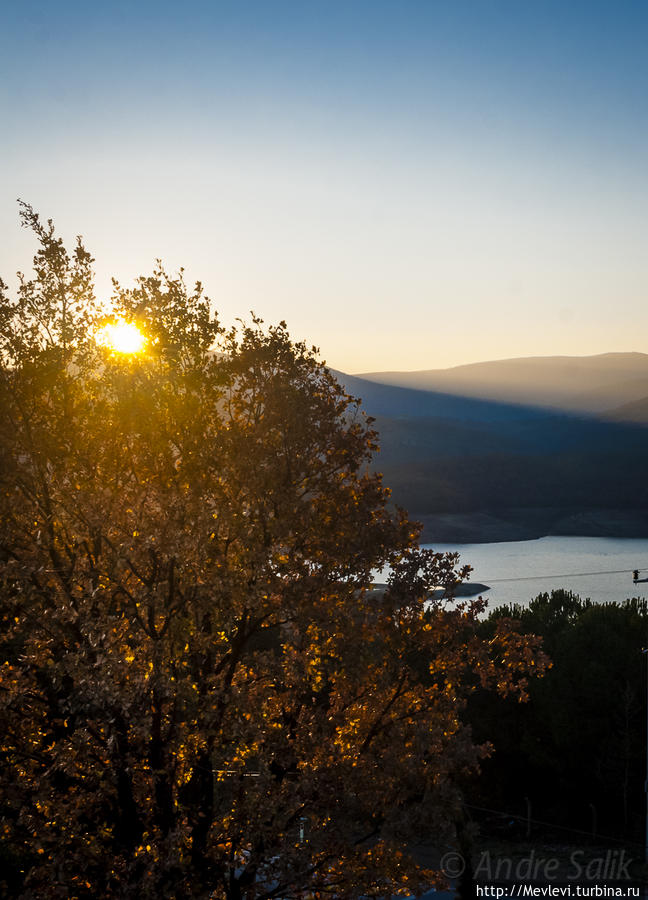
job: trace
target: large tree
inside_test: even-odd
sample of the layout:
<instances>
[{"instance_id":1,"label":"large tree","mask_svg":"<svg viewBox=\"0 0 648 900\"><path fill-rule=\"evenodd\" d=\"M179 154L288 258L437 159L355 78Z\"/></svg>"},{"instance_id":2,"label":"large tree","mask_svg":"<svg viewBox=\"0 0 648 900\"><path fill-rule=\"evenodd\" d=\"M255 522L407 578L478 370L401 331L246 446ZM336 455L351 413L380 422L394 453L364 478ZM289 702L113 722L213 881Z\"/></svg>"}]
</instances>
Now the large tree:
<instances>
[{"instance_id":1,"label":"large tree","mask_svg":"<svg viewBox=\"0 0 648 900\"><path fill-rule=\"evenodd\" d=\"M487 642L475 633L480 604L426 601L432 586L451 585L467 573L457 570L457 559L417 549L417 527L388 504L388 491L367 466L377 442L370 422L306 345L291 342L284 324L266 329L257 319L228 332L220 326L199 284L192 289L160 267L129 290L115 283L110 309L95 301L91 258L80 240L72 253L28 205L21 216L39 241L32 278L21 277L14 295L0 282L0 652L0 750L5 891L32 897L294 898L325 894L346 898L415 892L433 877L417 867L405 851L412 839L447 839L459 806L456 777L477 765L481 753L460 721L465 696L478 682L523 695L527 673L543 668L534 639L518 635L505 620ZM147 339L141 353L124 354L97 337L105 319L133 322ZM391 567L387 591L371 590L375 571Z\"/></svg>"}]
</instances>

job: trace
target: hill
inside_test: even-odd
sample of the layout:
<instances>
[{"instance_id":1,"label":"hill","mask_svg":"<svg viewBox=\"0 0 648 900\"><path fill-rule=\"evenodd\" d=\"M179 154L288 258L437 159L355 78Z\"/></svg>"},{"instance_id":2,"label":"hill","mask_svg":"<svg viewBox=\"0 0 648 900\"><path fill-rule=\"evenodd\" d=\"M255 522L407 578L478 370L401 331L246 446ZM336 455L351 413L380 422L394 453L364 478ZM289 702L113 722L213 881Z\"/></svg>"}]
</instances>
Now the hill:
<instances>
[{"instance_id":1,"label":"hill","mask_svg":"<svg viewBox=\"0 0 648 900\"><path fill-rule=\"evenodd\" d=\"M648 537L648 430L633 420L643 408L637 403L625 415L617 410L595 413L559 409L556 399L561 389L553 360L544 366L532 359L530 370L546 373L543 382L536 386L536 403L510 402L390 384L336 373L349 392L362 398L365 411L375 417L381 440L381 452L375 461L397 501L424 523L426 540L470 542L523 539L549 534L568 534ZM648 365L648 357L641 354L609 354L587 368L609 373L607 398L615 395L618 372ZM517 359L508 371L521 371L526 361ZM580 390L583 384L582 372L571 384ZM564 368L573 372L579 368L566 362ZM495 368L501 377L501 363L493 363ZM554 404L548 403L552 388ZM569 397L579 396L574 388Z\"/></svg>"},{"instance_id":2,"label":"hill","mask_svg":"<svg viewBox=\"0 0 648 900\"><path fill-rule=\"evenodd\" d=\"M648 353L609 353L600 355L581 357L542 357L499 360L459 366L447 369L434 369L410 372L376 372L359 376L364 380L413 389L441 392L452 395L551 408L575 412L598 413L648 397Z\"/></svg>"}]
</instances>

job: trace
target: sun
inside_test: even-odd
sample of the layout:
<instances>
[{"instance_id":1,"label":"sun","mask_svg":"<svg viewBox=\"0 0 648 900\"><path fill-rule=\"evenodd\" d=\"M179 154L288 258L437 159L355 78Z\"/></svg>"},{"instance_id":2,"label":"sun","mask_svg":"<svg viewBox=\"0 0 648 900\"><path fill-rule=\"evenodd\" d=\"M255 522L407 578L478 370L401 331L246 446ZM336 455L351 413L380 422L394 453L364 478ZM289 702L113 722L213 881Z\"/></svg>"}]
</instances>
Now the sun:
<instances>
[{"instance_id":1,"label":"sun","mask_svg":"<svg viewBox=\"0 0 648 900\"><path fill-rule=\"evenodd\" d=\"M118 320L100 327L96 335L96 339L99 344L119 353L126 354L136 354L141 352L147 343L147 339L134 323Z\"/></svg>"}]
</instances>

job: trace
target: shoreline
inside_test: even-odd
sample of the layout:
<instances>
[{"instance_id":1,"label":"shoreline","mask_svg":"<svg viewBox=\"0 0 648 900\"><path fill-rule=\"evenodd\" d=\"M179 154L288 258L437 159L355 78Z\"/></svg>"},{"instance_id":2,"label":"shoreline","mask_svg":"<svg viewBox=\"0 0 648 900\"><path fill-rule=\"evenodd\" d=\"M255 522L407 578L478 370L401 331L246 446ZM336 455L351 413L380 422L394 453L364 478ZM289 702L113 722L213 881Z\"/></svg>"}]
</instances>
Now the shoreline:
<instances>
[{"instance_id":1,"label":"shoreline","mask_svg":"<svg viewBox=\"0 0 648 900\"><path fill-rule=\"evenodd\" d=\"M482 510L471 512L430 514L411 512L412 519L422 523L423 527L420 539L422 543L449 543L472 544L534 540L544 537L568 537L648 538L648 510L624 510L588 509L580 510L553 508L532 509L513 508L498 510Z\"/></svg>"}]
</instances>

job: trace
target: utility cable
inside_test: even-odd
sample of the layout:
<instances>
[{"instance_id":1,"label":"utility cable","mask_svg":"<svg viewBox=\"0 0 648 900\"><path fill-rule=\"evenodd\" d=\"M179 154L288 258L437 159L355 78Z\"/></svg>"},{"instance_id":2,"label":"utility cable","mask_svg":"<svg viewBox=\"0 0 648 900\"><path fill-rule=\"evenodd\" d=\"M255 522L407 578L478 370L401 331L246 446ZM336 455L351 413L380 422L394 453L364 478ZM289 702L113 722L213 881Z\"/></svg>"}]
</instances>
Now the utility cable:
<instances>
[{"instance_id":1,"label":"utility cable","mask_svg":"<svg viewBox=\"0 0 648 900\"><path fill-rule=\"evenodd\" d=\"M612 570L589 572L552 574L529 576L521 576L502 578L488 579L489 582L497 583L521 581L534 580L540 580L554 578L561 578L584 577L614 574L631 574L636 571L639 572L647 570L634 568L631 570Z\"/></svg>"},{"instance_id":2,"label":"utility cable","mask_svg":"<svg viewBox=\"0 0 648 900\"><path fill-rule=\"evenodd\" d=\"M607 840L630 846L644 847L636 840L613 837L609 835L597 834L593 835L591 831L587 831L553 823L549 823L522 815L505 812L482 807L469 804L465 804L466 808L476 811L488 813L520 821L526 823L527 821L532 824L576 834L589 836L599 840Z\"/></svg>"}]
</instances>

